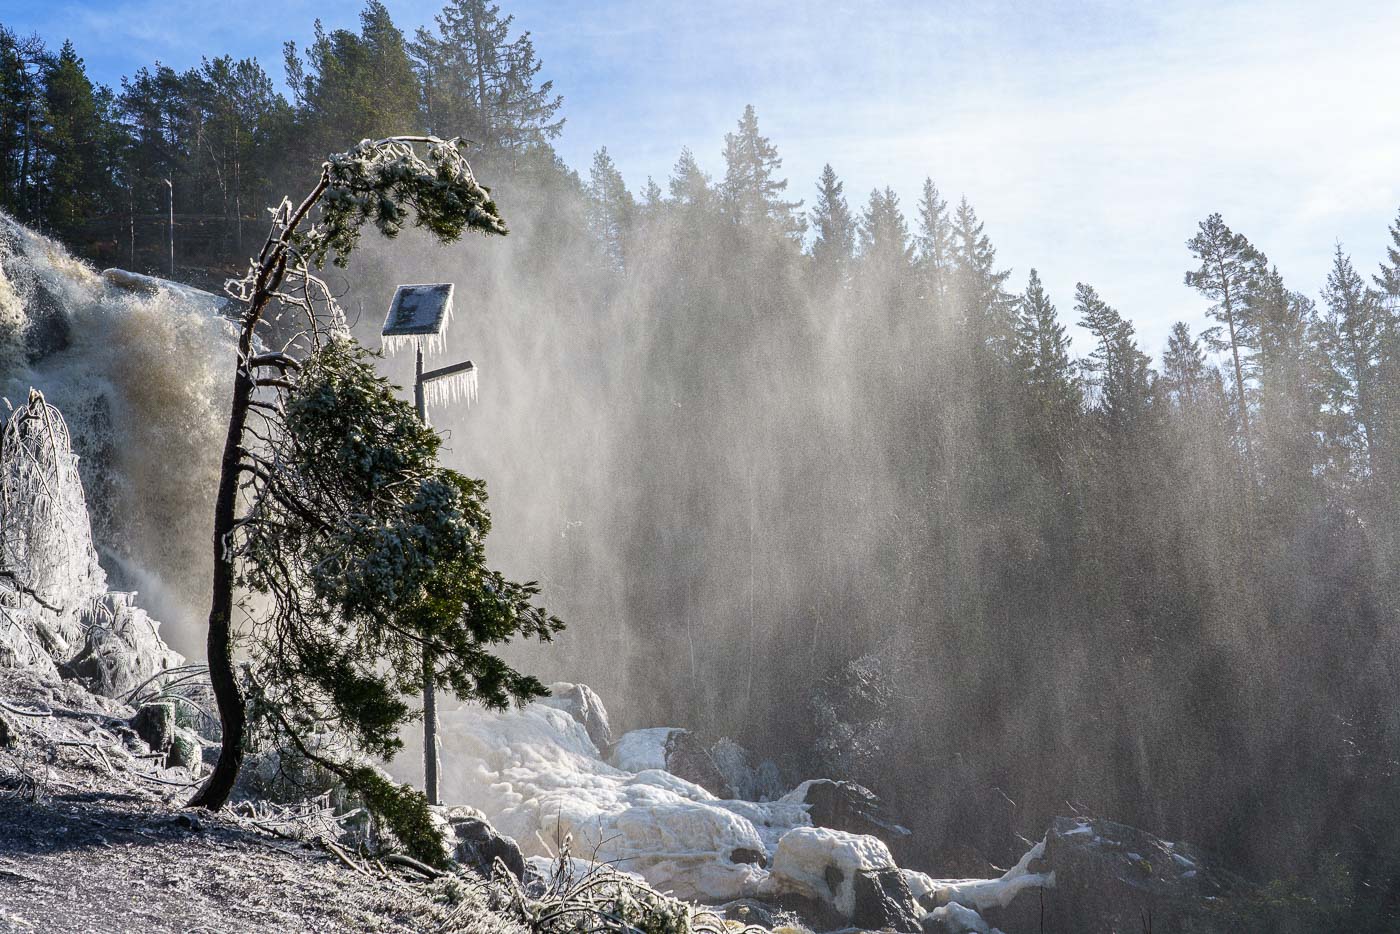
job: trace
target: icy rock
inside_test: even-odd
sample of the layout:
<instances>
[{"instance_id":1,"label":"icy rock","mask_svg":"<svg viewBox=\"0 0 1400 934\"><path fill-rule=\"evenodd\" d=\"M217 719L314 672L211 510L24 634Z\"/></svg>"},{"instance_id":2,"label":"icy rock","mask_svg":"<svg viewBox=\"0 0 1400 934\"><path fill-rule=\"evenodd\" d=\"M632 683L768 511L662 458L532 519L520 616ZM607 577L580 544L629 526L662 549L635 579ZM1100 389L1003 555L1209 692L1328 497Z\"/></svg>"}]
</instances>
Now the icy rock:
<instances>
[{"instance_id":1,"label":"icy rock","mask_svg":"<svg viewBox=\"0 0 1400 934\"><path fill-rule=\"evenodd\" d=\"M188 729L177 727L174 732L165 764L167 768L185 768L197 775L201 770L203 762L203 746L197 734Z\"/></svg>"},{"instance_id":2,"label":"icy rock","mask_svg":"<svg viewBox=\"0 0 1400 934\"><path fill-rule=\"evenodd\" d=\"M17 737L18 732L4 714L0 713L0 749L8 748L13 745Z\"/></svg>"},{"instance_id":3,"label":"icy rock","mask_svg":"<svg viewBox=\"0 0 1400 934\"><path fill-rule=\"evenodd\" d=\"M567 712L578 722L584 726L591 740L599 750L606 750L612 743L612 734L607 712L599 696L588 685L565 682L557 682L548 686L552 696L540 699L537 703Z\"/></svg>"},{"instance_id":4,"label":"icy rock","mask_svg":"<svg viewBox=\"0 0 1400 934\"><path fill-rule=\"evenodd\" d=\"M1255 886L1221 867L1215 858L1189 844L1165 841L1143 831L1107 820L1056 817L1044 841L1031 851L1008 876L1019 871L1049 879L1046 902L1046 922L1091 917L1100 920L1104 928L1128 929L1140 925L1142 916L1150 915L1157 930L1190 930L1204 934L1251 929L1245 917L1249 912L1229 910L1229 906L1248 902ZM1012 893L987 904L983 916L1005 928L1014 928L1013 921L1039 915L1038 899Z\"/></svg>"},{"instance_id":5,"label":"icy rock","mask_svg":"<svg viewBox=\"0 0 1400 934\"><path fill-rule=\"evenodd\" d=\"M1005 909L1024 891L1055 887L1056 875L1054 871L1044 871L1043 860L1047 844L1044 840L1026 852L1016 865L999 878L966 880L931 880L926 877L914 887L933 891L933 901L939 906L954 903L982 912L992 909Z\"/></svg>"},{"instance_id":6,"label":"icy rock","mask_svg":"<svg viewBox=\"0 0 1400 934\"><path fill-rule=\"evenodd\" d=\"M488 878L494 874L495 860L499 859L516 879L524 881L525 862L519 846L512 840L499 834L481 812L469 807L447 808L446 816L450 830L450 839L455 840L453 859L460 864L472 867Z\"/></svg>"},{"instance_id":7,"label":"icy rock","mask_svg":"<svg viewBox=\"0 0 1400 934\"><path fill-rule=\"evenodd\" d=\"M690 730L663 727L635 730L623 735L611 752L609 760L616 768L637 772L653 769L663 770L705 789L718 798L737 798L724 775L716 765L700 737Z\"/></svg>"},{"instance_id":8,"label":"icy rock","mask_svg":"<svg viewBox=\"0 0 1400 934\"><path fill-rule=\"evenodd\" d=\"M919 931L917 907L904 878L885 845L876 838L821 827L802 827L791 830L781 838L771 864L772 882L776 894L792 893L830 904L855 926L876 929L892 927L900 931Z\"/></svg>"},{"instance_id":9,"label":"icy rock","mask_svg":"<svg viewBox=\"0 0 1400 934\"><path fill-rule=\"evenodd\" d=\"M734 797L744 800L760 802L778 800L785 792L780 770L772 760L764 760L755 765L751 754L741 745L726 737L722 737L709 748L709 756L723 777Z\"/></svg>"},{"instance_id":10,"label":"icy rock","mask_svg":"<svg viewBox=\"0 0 1400 934\"><path fill-rule=\"evenodd\" d=\"M92 692L106 697L123 697L160 671L183 664L185 659L166 645L159 634L159 624L134 603L134 594L107 592L89 603L83 616L85 640L82 652L59 667L64 676L82 680Z\"/></svg>"},{"instance_id":11,"label":"icy rock","mask_svg":"<svg viewBox=\"0 0 1400 934\"><path fill-rule=\"evenodd\" d=\"M811 822L816 826L878 837L894 850L909 841L911 831L894 821L886 812L878 796L863 786L853 782L819 779L803 782L798 789L804 802L809 805Z\"/></svg>"}]
</instances>

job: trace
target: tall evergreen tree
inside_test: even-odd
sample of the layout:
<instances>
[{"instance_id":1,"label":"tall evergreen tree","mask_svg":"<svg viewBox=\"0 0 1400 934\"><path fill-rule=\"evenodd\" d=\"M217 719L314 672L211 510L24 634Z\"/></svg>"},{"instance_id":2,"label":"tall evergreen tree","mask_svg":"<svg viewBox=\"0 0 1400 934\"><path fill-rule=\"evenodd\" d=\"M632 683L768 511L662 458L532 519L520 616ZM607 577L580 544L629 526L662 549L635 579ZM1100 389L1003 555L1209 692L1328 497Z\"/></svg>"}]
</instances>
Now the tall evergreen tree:
<instances>
[{"instance_id":1,"label":"tall evergreen tree","mask_svg":"<svg viewBox=\"0 0 1400 934\"><path fill-rule=\"evenodd\" d=\"M1205 353L1185 322L1178 321L1173 324L1162 359L1163 371L1163 387L1182 408L1187 408L1200 400L1206 387L1207 369Z\"/></svg>"},{"instance_id":2,"label":"tall evergreen tree","mask_svg":"<svg viewBox=\"0 0 1400 934\"><path fill-rule=\"evenodd\" d=\"M1209 313L1220 324L1202 333L1207 345L1218 351L1230 351L1240 429L1249 462L1253 461L1245 362L1250 351L1257 348L1257 337L1246 313L1249 288L1265 261L1263 256L1245 237L1230 230L1217 212L1199 224L1199 232L1186 243L1201 266L1185 274L1185 282L1213 302Z\"/></svg>"},{"instance_id":3,"label":"tall evergreen tree","mask_svg":"<svg viewBox=\"0 0 1400 934\"><path fill-rule=\"evenodd\" d=\"M843 183L839 180L830 164L825 164L818 182L818 198L810 214L815 236L811 249L811 254L819 275L824 281L845 282L855 249L856 226L843 192Z\"/></svg>"},{"instance_id":4,"label":"tall evergreen tree","mask_svg":"<svg viewBox=\"0 0 1400 934\"><path fill-rule=\"evenodd\" d=\"M940 306L946 302L953 272L954 232L948 214L948 206L931 179L925 178L919 203L919 220L915 242L921 295L928 301Z\"/></svg>"},{"instance_id":5,"label":"tall evergreen tree","mask_svg":"<svg viewBox=\"0 0 1400 934\"><path fill-rule=\"evenodd\" d=\"M1378 447L1379 419L1376 407L1378 370L1381 365L1383 330L1379 297L1369 289L1338 244L1323 292L1327 310L1321 329L1321 344L1326 362L1325 390L1332 429L1329 433L1334 443L1352 451L1357 466L1364 472L1368 467L1369 454Z\"/></svg>"},{"instance_id":6,"label":"tall evergreen tree","mask_svg":"<svg viewBox=\"0 0 1400 934\"><path fill-rule=\"evenodd\" d=\"M776 175L783 165L776 148L767 137L761 136L754 106L747 105L738 123L737 132L726 134L724 153L726 169L721 189L728 212L737 223L750 224L760 221L771 222L784 234L795 239L800 238L805 230L806 225L799 211L802 201L790 202L781 198L789 183Z\"/></svg>"},{"instance_id":7,"label":"tall evergreen tree","mask_svg":"<svg viewBox=\"0 0 1400 934\"><path fill-rule=\"evenodd\" d=\"M899 206L898 195L890 188L872 190L859 222L859 257L864 274L878 276L886 283L906 280L911 267L912 252L907 225Z\"/></svg>"},{"instance_id":8,"label":"tall evergreen tree","mask_svg":"<svg viewBox=\"0 0 1400 934\"><path fill-rule=\"evenodd\" d=\"M1015 331L1016 345L1015 355L1027 387L1044 417L1059 424L1067 423L1078 410L1082 398L1069 353L1071 342L1065 326L1059 321L1056 309L1045 291L1037 271L1033 268L1030 272L1026 290L1020 298Z\"/></svg>"},{"instance_id":9,"label":"tall evergreen tree","mask_svg":"<svg viewBox=\"0 0 1400 934\"><path fill-rule=\"evenodd\" d=\"M682 149L671 175L668 186L671 200L675 203L692 207L706 206L710 200L712 188L710 176L702 170L690 149L687 147Z\"/></svg>"},{"instance_id":10,"label":"tall evergreen tree","mask_svg":"<svg viewBox=\"0 0 1400 934\"><path fill-rule=\"evenodd\" d=\"M589 221L595 235L601 244L608 264L613 270L622 271L626 266L626 246L636 214L637 206L620 173L604 146L595 154L590 171L588 193L590 200Z\"/></svg>"},{"instance_id":11,"label":"tall evergreen tree","mask_svg":"<svg viewBox=\"0 0 1400 934\"><path fill-rule=\"evenodd\" d=\"M996 269L996 252L970 203L964 196L959 204L952 221L955 292L965 326L974 346L991 354L994 359L1009 365L1012 359L1013 323L1013 300L1003 287L1011 272Z\"/></svg>"},{"instance_id":12,"label":"tall evergreen tree","mask_svg":"<svg viewBox=\"0 0 1400 934\"><path fill-rule=\"evenodd\" d=\"M451 0L435 18L436 33L420 27L411 48L420 79L423 114L428 130L444 137L460 136L480 146L488 154L516 154L533 147L544 147L561 133L564 119L557 116L563 97L554 93L552 81L538 81L542 63L537 60L529 31L509 39L514 16L501 17L498 5L481 0Z\"/></svg>"},{"instance_id":13,"label":"tall evergreen tree","mask_svg":"<svg viewBox=\"0 0 1400 934\"><path fill-rule=\"evenodd\" d=\"M47 192L41 222L61 234L71 234L86 220L108 208L111 194L114 156L105 110L106 99L96 93L71 42L66 42L45 72L43 146L44 155L43 178Z\"/></svg>"},{"instance_id":14,"label":"tall evergreen tree","mask_svg":"<svg viewBox=\"0 0 1400 934\"><path fill-rule=\"evenodd\" d=\"M1095 406L1110 437L1121 438L1142 423L1150 398L1150 360L1137 346L1134 326L1104 301L1092 287L1084 283L1077 283L1075 311L1080 315L1078 323L1092 334L1096 341L1095 349L1081 362L1095 390Z\"/></svg>"},{"instance_id":15,"label":"tall evergreen tree","mask_svg":"<svg viewBox=\"0 0 1400 934\"><path fill-rule=\"evenodd\" d=\"M418 83L403 35L380 0L369 0L360 15L360 34L345 29L327 33L317 20L314 38L303 57L291 41L283 46L288 82L298 109L298 135L305 160L317 164L327 153L339 150L347 139L371 139L417 132L421 129Z\"/></svg>"}]
</instances>

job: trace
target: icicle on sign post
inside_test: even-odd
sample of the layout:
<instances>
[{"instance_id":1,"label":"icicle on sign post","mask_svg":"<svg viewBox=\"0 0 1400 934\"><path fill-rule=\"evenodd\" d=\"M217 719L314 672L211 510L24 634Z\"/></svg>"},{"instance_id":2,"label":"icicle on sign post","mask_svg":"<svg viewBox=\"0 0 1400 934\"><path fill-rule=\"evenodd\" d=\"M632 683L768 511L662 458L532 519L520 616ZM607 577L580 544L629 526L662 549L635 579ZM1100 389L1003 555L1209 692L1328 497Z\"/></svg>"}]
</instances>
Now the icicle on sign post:
<instances>
[{"instance_id":1,"label":"icicle on sign post","mask_svg":"<svg viewBox=\"0 0 1400 934\"><path fill-rule=\"evenodd\" d=\"M453 285L449 283L400 285L391 303L382 331L383 348L390 353L410 342L415 345L415 371L414 394L417 415L424 424L428 424L427 403L449 404L465 399L469 405L476 400L477 376L475 365L469 360L424 372L423 364L423 341L427 341L431 351L442 351L452 313ZM423 657L424 729L424 790L430 804L441 804L439 792L439 762L437 738L437 715L433 671L434 658L425 645Z\"/></svg>"}]
</instances>

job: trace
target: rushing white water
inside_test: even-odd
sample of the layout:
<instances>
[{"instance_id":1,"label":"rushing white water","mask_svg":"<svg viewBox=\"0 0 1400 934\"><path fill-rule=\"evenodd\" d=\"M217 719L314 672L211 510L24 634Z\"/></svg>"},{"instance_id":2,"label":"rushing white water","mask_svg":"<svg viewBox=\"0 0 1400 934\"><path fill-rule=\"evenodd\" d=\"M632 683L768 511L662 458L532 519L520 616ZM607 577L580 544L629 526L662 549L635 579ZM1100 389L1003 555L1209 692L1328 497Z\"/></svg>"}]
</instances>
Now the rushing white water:
<instances>
[{"instance_id":1,"label":"rushing white water","mask_svg":"<svg viewBox=\"0 0 1400 934\"><path fill-rule=\"evenodd\" d=\"M68 424L92 516L93 538L114 587L140 591L159 581L158 605L171 645L188 655L203 654L195 623L206 607L212 508L228 382L232 373L233 331L218 313L219 301L190 290L157 289L149 293L119 288L55 243L0 214L0 395L19 407L35 387L62 412ZM150 607L145 593L137 601Z\"/></svg>"}]
</instances>

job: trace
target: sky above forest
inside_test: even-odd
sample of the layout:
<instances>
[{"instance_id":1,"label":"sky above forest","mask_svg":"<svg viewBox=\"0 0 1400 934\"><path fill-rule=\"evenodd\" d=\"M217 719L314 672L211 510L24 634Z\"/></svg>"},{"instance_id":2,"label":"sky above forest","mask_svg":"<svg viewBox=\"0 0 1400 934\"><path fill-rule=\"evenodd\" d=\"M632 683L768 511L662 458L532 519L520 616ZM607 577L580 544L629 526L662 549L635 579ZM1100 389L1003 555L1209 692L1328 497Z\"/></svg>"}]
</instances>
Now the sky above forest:
<instances>
[{"instance_id":1,"label":"sky above forest","mask_svg":"<svg viewBox=\"0 0 1400 934\"><path fill-rule=\"evenodd\" d=\"M699 4L674 0L500 0L532 34L545 72L565 99L566 126L558 147L566 162L584 173L594 150L605 144L635 192L653 175L662 186L682 146L689 146L708 172L722 175L721 140L749 102L783 157L791 197L811 203L822 164L831 162L857 211L874 186L893 186L911 220L923 178L929 175L952 203L965 194L977 209L1018 291L1036 266L1065 318L1072 319L1073 285L1084 279L1140 326L1145 349L1158 354L1173 319L1200 324L1205 305L1181 283L1190 259L1184 245L1203 216L1217 210L1276 262L1291 287L1317 298L1338 241L1367 276L1375 270L1400 204L1399 4L1385 0L1142 3L956 2L811 3L720 0ZM207 55L254 56L280 82L284 39L305 43L318 16L327 28L356 28L360 3L246 0L0 0L0 22L20 33L37 32L54 46L71 37L95 80L109 84L155 60L183 70ZM407 33L430 21L443 0L385 0L394 19Z\"/></svg>"}]
</instances>

